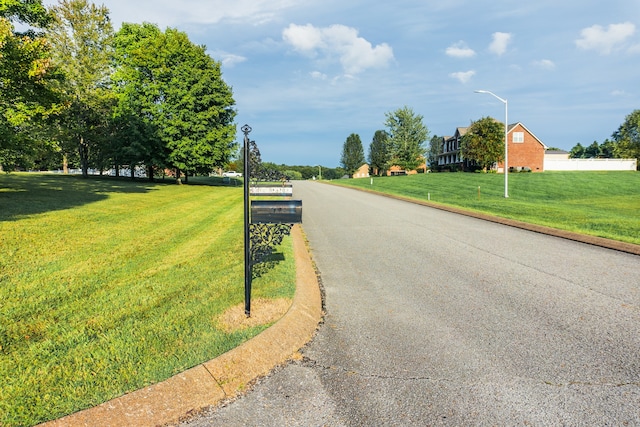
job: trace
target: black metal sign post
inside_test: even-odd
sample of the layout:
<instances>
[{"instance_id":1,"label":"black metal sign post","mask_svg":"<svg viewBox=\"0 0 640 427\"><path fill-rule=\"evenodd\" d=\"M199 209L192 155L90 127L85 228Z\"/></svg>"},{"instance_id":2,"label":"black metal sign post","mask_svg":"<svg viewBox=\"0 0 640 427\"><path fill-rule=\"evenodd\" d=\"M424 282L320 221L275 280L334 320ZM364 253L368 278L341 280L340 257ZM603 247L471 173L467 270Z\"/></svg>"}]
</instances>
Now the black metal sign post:
<instances>
[{"instance_id":1,"label":"black metal sign post","mask_svg":"<svg viewBox=\"0 0 640 427\"><path fill-rule=\"evenodd\" d=\"M245 288L245 315L250 318L251 300L252 269L251 262L251 251L249 206L249 183L250 179L249 160L249 141L248 134L252 131L251 127L245 124L241 129L244 134L244 171L244 230L244 238Z\"/></svg>"},{"instance_id":2,"label":"black metal sign post","mask_svg":"<svg viewBox=\"0 0 640 427\"><path fill-rule=\"evenodd\" d=\"M258 151L254 141L250 141L248 136L252 129L247 124L241 128L244 134L244 250L245 272L245 315L250 318L251 310L251 293L253 270L253 264L264 262L267 257L271 255L274 247L280 244L284 236L289 234L293 224L302 222L302 202L298 200L268 200L250 201L250 179L258 177L260 168ZM284 196L292 196L292 190L284 194L279 187L277 193ZM256 167L256 171L251 170L252 162ZM257 153L252 160L252 149ZM288 190L292 188L282 187Z\"/></svg>"}]
</instances>

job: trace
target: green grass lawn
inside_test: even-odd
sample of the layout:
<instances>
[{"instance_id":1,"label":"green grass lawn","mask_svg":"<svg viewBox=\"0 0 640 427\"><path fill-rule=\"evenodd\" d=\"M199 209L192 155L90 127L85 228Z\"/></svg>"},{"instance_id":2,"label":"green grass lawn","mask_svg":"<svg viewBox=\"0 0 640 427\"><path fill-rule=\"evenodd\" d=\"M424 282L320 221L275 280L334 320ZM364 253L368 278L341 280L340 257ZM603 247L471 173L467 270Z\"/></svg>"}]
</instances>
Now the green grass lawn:
<instances>
[{"instance_id":1,"label":"green grass lawn","mask_svg":"<svg viewBox=\"0 0 640 427\"><path fill-rule=\"evenodd\" d=\"M640 172L546 172L542 173L509 173L509 198L504 199L504 174L463 173L436 173L389 177L374 177L372 185L370 178L332 181L335 183L423 200L454 206L527 222L636 244L640 244Z\"/></svg>"},{"instance_id":2,"label":"green grass lawn","mask_svg":"<svg viewBox=\"0 0 640 427\"><path fill-rule=\"evenodd\" d=\"M227 308L244 302L242 186L180 185L135 181L35 174L2 174L0 178L0 427L31 425L77 411L164 379L230 350L265 329L268 325L228 333L224 332L217 319ZM291 242L288 238L278 250L284 260L253 282L253 298L292 298L295 288L295 269Z\"/></svg>"}]
</instances>

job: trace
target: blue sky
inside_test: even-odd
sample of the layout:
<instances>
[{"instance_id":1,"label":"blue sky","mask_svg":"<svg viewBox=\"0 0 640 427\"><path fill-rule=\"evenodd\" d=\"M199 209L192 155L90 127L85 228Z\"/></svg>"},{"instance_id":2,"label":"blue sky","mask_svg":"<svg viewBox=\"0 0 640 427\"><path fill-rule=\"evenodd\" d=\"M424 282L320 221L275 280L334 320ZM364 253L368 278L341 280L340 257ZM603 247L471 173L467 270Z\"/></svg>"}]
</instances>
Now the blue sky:
<instances>
[{"instance_id":1,"label":"blue sky","mask_svg":"<svg viewBox=\"0 0 640 427\"><path fill-rule=\"evenodd\" d=\"M237 111L238 142L242 140L241 125L249 124L264 160L280 164L338 166L343 143L352 132L360 136L366 153L375 131L384 128L385 114L407 105L423 117L431 135L451 136L456 128L488 115L504 121L504 104L490 95L473 93L477 89L488 90L508 100L509 123L521 122L547 145L568 150L579 142L586 145L609 138L631 112L640 108L640 0L539 0L526 2L511 0L397 0L391 3L356 0L104 0L117 30L121 22L148 22L185 31L193 42L206 45L211 56L222 63L223 79L233 87Z\"/></svg>"}]
</instances>

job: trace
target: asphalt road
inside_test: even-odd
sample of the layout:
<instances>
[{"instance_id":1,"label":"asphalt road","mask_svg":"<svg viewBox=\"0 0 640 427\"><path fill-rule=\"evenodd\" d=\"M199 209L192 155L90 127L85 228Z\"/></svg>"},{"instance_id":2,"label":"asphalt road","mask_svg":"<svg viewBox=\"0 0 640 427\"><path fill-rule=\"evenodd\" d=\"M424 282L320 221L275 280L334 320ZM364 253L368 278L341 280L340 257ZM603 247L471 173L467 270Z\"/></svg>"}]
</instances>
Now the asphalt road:
<instances>
[{"instance_id":1,"label":"asphalt road","mask_svg":"<svg viewBox=\"0 0 640 427\"><path fill-rule=\"evenodd\" d=\"M326 294L326 318L315 339L303 350L303 360L293 362L260 381L246 396L187 421L182 426L339 426L468 425L599 426L640 425L640 257L509 227L413 204L313 182L295 182L294 197L303 199L303 224Z\"/></svg>"}]
</instances>

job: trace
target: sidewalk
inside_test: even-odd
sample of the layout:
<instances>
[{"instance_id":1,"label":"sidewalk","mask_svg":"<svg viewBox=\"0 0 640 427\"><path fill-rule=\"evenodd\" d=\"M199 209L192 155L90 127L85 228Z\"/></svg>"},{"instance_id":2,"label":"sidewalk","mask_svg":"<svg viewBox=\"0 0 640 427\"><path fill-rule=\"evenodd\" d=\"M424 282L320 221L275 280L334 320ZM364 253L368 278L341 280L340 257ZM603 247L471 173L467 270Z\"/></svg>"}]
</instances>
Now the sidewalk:
<instances>
[{"instance_id":1,"label":"sidewalk","mask_svg":"<svg viewBox=\"0 0 640 427\"><path fill-rule=\"evenodd\" d=\"M292 358L301 347L311 340L322 317L322 300L316 274L310 258L300 226L293 226L292 234L296 266L297 286L293 302L287 313L274 325L259 335L217 358L192 368L165 381L125 395L102 404L40 425L42 427L77 427L86 426L117 427L134 426L138 427L155 426L173 423L192 413L237 395L253 380L267 374L275 367Z\"/></svg>"}]
</instances>

